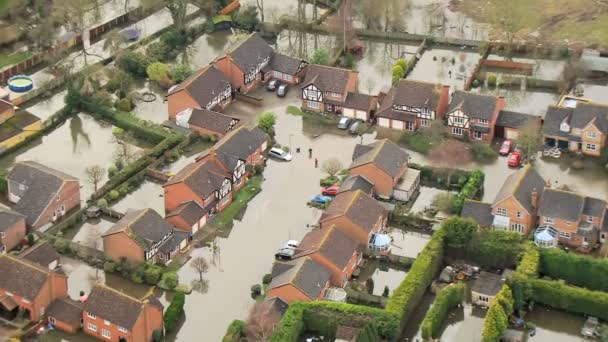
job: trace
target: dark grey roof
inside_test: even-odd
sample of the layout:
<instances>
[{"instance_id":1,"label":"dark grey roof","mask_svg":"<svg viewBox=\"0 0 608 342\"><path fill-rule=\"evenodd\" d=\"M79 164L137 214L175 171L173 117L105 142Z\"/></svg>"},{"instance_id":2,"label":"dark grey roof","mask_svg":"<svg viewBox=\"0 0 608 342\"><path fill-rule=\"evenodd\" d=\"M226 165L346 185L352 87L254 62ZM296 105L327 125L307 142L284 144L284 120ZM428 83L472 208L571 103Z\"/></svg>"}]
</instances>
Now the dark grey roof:
<instances>
[{"instance_id":1,"label":"dark grey roof","mask_svg":"<svg viewBox=\"0 0 608 342\"><path fill-rule=\"evenodd\" d=\"M595 120L594 124L601 132L606 133L608 132L608 105L604 105L593 103L578 102L576 107L573 111L571 122L572 127L582 129L586 127L591 121Z\"/></svg>"},{"instance_id":2,"label":"dark grey roof","mask_svg":"<svg viewBox=\"0 0 608 342\"><path fill-rule=\"evenodd\" d=\"M606 202L603 200L595 198L590 197L586 197L585 201L585 205L583 209L583 214L586 215L597 217L601 218L603 215L606 209Z\"/></svg>"},{"instance_id":3,"label":"dark grey roof","mask_svg":"<svg viewBox=\"0 0 608 342\"><path fill-rule=\"evenodd\" d=\"M604 214L604 218L601 229L604 232L608 232L608 210L606 210Z\"/></svg>"},{"instance_id":4,"label":"dark grey roof","mask_svg":"<svg viewBox=\"0 0 608 342\"><path fill-rule=\"evenodd\" d=\"M45 313L47 317L54 317L57 321L64 322L70 325L79 327L82 316L83 304L78 301L73 300L69 298L58 298L53 301L47 309Z\"/></svg>"},{"instance_id":5,"label":"dark grey roof","mask_svg":"<svg viewBox=\"0 0 608 342\"><path fill-rule=\"evenodd\" d=\"M354 160L361 156L362 155L374 149L374 146L370 145L357 144L355 147L353 151L352 160Z\"/></svg>"},{"instance_id":6,"label":"dark grey roof","mask_svg":"<svg viewBox=\"0 0 608 342\"><path fill-rule=\"evenodd\" d=\"M21 214L11 210L7 208L0 208L0 232L5 232L10 228L16 223L21 220L25 220L25 216Z\"/></svg>"},{"instance_id":7,"label":"dark grey roof","mask_svg":"<svg viewBox=\"0 0 608 342\"><path fill-rule=\"evenodd\" d=\"M541 204L539 210L539 216L542 216L554 218L572 222L578 222L582 214L585 203L585 198L578 194L572 192L555 189L547 188L544 192L541 200Z\"/></svg>"},{"instance_id":8,"label":"dark grey roof","mask_svg":"<svg viewBox=\"0 0 608 342\"><path fill-rule=\"evenodd\" d=\"M24 185L28 188L24 194L12 209L26 216L26 224L33 225L47 206L50 200L59 192L65 181L78 181L78 179L56 170L52 169L33 161L17 162L7 176L8 180Z\"/></svg>"},{"instance_id":9,"label":"dark grey roof","mask_svg":"<svg viewBox=\"0 0 608 342\"><path fill-rule=\"evenodd\" d=\"M257 127L249 128L242 126L232 131L217 143L214 147L218 157L227 169L232 172L236 166L236 162L238 159L245 160L260 147L263 143L269 139L267 135Z\"/></svg>"},{"instance_id":10,"label":"dark grey roof","mask_svg":"<svg viewBox=\"0 0 608 342\"><path fill-rule=\"evenodd\" d=\"M379 217L385 214L385 208L379 203L368 195L358 189L357 191L344 192L337 195L330 203L328 208L320 220L323 222L337 217L344 216L355 224L360 226L368 233L372 230Z\"/></svg>"},{"instance_id":11,"label":"dark grey roof","mask_svg":"<svg viewBox=\"0 0 608 342\"><path fill-rule=\"evenodd\" d=\"M273 310L278 313L281 318L284 315L288 308L289 304L284 301L280 298L276 297L268 299L269 307L272 311Z\"/></svg>"},{"instance_id":12,"label":"dark grey roof","mask_svg":"<svg viewBox=\"0 0 608 342\"><path fill-rule=\"evenodd\" d=\"M256 32L254 32L237 46L229 53L235 63L243 73L246 73L260 64L265 58L273 56L273 48Z\"/></svg>"},{"instance_id":13,"label":"dark grey roof","mask_svg":"<svg viewBox=\"0 0 608 342\"><path fill-rule=\"evenodd\" d=\"M370 111L368 110L374 109L373 105L376 99L375 97L370 95L357 93L348 92L343 107L356 109L361 110Z\"/></svg>"},{"instance_id":14,"label":"dark grey roof","mask_svg":"<svg viewBox=\"0 0 608 342\"><path fill-rule=\"evenodd\" d=\"M286 74L291 75L295 75L299 70L301 64L305 62L303 60L289 56L279 53L274 53L270 61L269 66L270 70L277 71Z\"/></svg>"},{"instance_id":15,"label":"dark grey roof","mask_svg":"<svg viewBox=\"0 0 608 342\"><path fill-rule=\"evenodd\" d=\"M159 252L164 253L169 253L178 248L183 241L188 238L189 234L189 233L184 231L178 230L174 230L170 237L158 248Z\"/></svg>"},{"instance_id":16,"label":"dark grey roof","mask_svg":"<svg viewBox=\"0 0 608 342\"><path fill-rule=\"evenodd\" d=\"M174 183L184 182L191 190L202 198L206 198L212 194L217 190L221 188L222 183L226 178L230 179L230 175L228 174L215 163L211 160L207 160L203 162L197 162L189 164L181 170L174 176L170 178L166 185L176 184Z\"/></svg>"},{"instance_id":17,"label":"dark grey roof","mask_svg":"<svg viewBox=\"0 0 608 342\"><path fill-rule=\"evenodd\" d=\"M102 319L107 320L114 324L127 329L131 329L141 314L143 309L144 303L138 300L116 290L100 284L96 284L93 288L84 305L84 311L95 315Z\"/></svg>"},{"instance_id":18,"label":"dark grey roof","mask_svg":"<svg viewBox=\"0 0 608 342\"><path fill-rule=\"evenodd\" d=\"M190 117L188 123L195 126L207 129L208 130L222 134L226 133L236 125L240 120L217 112L211 110L203 109L193 109Z\"/></svg>"},{"instance_id":19,"label":"dark grey roof","mask_svg":"<svg viewBox=\"0 0 608 342\"><path fill-rule=\"evenodd\" d=\"M192 225L199 221L206 213L203 207L200 206L197 202L193 201L189 201L184 203L183 203L174 210L167 215L167 217L178 215L187 223L190 225Z\"/></svg>"},{"instance_id":20,"label":"dark grey roof","mask_svg":"<svg viewBox=\"0 0 608 342\"><path fill-rule=\"evenodd\" d=\"M490 121L493 119L494 114L498 101L498 97L493 96L462 91L455 91L452 96L448 113L450 113L456 110L461 110L466 115L471 118L484 119Z\"/></svg>"},{"instance_id":21,"label":"dark grey roof","mask_svg":"<svg viewBox=\"0 0 608 342\"><path fill-rule=\"evenodd\" d=\"M294 259L300 257L309 255L313 253L318 253L323 256L333 264L340 269L344 269L353 255L358 249L359 243L346 234L341 231L333 225L331 227L317 228L310 231L304 236L294 256Z\"/></svg>"},{"instance_id":22,"label":"dark grey roof","mask_svg":"<svg viewBox=\"0 0 608 342\"><path fill-rule=\"evenodd\" d=\"M441 91L443 91L443 85L403 79L399 83L397 87L393 87L385 97L382 102L376 116L402 120L415 118L415 114L401 111L393 110L393 105L404 105L414 107L426 107L432 110L436 110L440 97Z\"/></svg>"},{"instance_id":23,"label":"dark grey roof","mask_svg":"<svg viewBox=\"0 0 608 342\"><path fill-rule=\"evenodd\" d=\"M531 213L533 209L531 199L531 195L533 191L537 191L539 202L541 198L545 187L545 182L535 169L528 164L508 177L499 191L492 205L494 205L511 195L530 213Z\"/></svg>"},{"instance_id":24,"label":"dark grey roof","mask_svg":"<svg viewBox=\"0 0 608 342\"><path fill-rule=\"evenodd\" d=\"M351 169L365 164L372 163L391 177L394 178L401 175L399 173L404 170L404 166L408 163L409 155L406 151L387 139L369 144L372 148L372 149L354 159L349 168Z\"/></svg>"},{"instance_id":25,"label":"dark grey roof","mask_svg":"<svg viewBox=\"0 0 608 342\"><path fill-rule=\"evenodd\" d=\"M173 227L168 223L154 210L148 208L144 209L127 211L124 217L114 224L114 226L102 235L106 236L120 232L125 232L140 245L143 249L147 249L151 247L156 243L160 241L172 231Z\"/></svg>"},{"instance_id":26,"label":"dark grey roof","mask_svg":"<svg viewBox=\"0 0 608 342\"><path fill-rule=\"evenodd\" d=\"M474 292L484 295L491 296L495 296L499 291L503 283L502 276L492 273L481 271L478 278L475 280L473 285L471 289Z\"/></svg>"},{"instance_id":27,"label":"dark grey roof","mask_svg":"<svg viewBox=\"0 0 608 342\"><path fill-rule=\"evenodd\" d=\"M313 300L318 298L330 277L330 272L325 268L313 260L309 257L305 257L285 263L277 262L273 265L273 278L269 286L270 289L290 284L297 288Z\"/></svg>"},{"instance_id":28,"label":"dark grey roof","mask_svg":"<svg viewBox=\"0 0 608 342\"><path fill-rule=\"evenodd\" d=\"M543 134L546 135L562 137L566 138L570 138L571 136L569 132L564 132L560 130L561 123L565 121L570 125L570 120L572 112L573 112L572 108L568 108L555 106L552 105L548 107L545 115L543 125Z\"/></svg>"},{"instance_id":29,"label":"dark grey roof","mask_svg":"<svg viewBox=\"0 0 608 342\"><path fill-rule=\"evenodd\" d=\"M202 108L206 106L214 98L228 87L230 83L226 76L218 69L214 65L209 65L196 72L188 78L171 90L168 95L171 95L179 91L183 90L187 91L190 95L198 104Z\"/></svg>"},{"instance_id":30,"label":"dark grey roof","mask_svg":"<svg viewBox=\"0 0 608 342\"><path fill-rule=\"evenodd\" d=\"M26 261L17 259L4 254L0 254L0 283L0 289L4 290L25 298L31 301L35 299L46 282L49 276L49 270L31 264Z\"/></svg>"},{"instance_id":31,"label":"dark grey roof","mask_svg":"<svg viewBox=\"0 0 608 342\"><path fill-rule=\"evenodd\" d=\"M536 122L540 127L540 117L527 114L504 110L500 110L496 123L497 126L520 129L524 127L529 124Z\"/></svg>"},{"instance_id":32,"label":"dark grey roof","mask_svg":"<svg viewBox=\"0 0 608 342\"><path fill-rule=\"evenodd\" d=\"M47 241L42 241L33 246L20 254L20 257L24 259L35 263L42 266L47 267L53 262L59 260L60 256L53 246Z\"/></svg>"},{"instance_id":33,"label":"dark grey roof","mask_svg":"<svg viewBox=\"0 0 608 342\"><path fill-rule=\"evenodd\" d=\"M342 94L347 90L347 85L350 75L355 72L350 70L333 67L312 64L307 67L305 80L301 83L303 88L311 84L313 84L323 92L330 92Z\"/></svg>"},{"instance_id":34,"label":"dark grey roof","mask_svg":"<svg viewBox=\"0 0 608 342\"><path fill-rule=\"evenodd\" d=\"M369 195L371 195L373 190L374 185L364 177L359 175L351 176L344 180L339 189L339 193L347 191L353 191L360 190L364 192Z\"/></svg>"},{"instance_id":35,"label":"dark grey roof","mask_svg":"<svg viewBox=\"0 0 608 342\"><path fill-rule=\"evenodd\" d=\"M461 217L466 218L470 218L474 220L482 227L488 227L492 226L493 222L493 216L491 210L491 204L472 200L467 199L464 203L461 213Z\"/></svg>"}]
</instances>

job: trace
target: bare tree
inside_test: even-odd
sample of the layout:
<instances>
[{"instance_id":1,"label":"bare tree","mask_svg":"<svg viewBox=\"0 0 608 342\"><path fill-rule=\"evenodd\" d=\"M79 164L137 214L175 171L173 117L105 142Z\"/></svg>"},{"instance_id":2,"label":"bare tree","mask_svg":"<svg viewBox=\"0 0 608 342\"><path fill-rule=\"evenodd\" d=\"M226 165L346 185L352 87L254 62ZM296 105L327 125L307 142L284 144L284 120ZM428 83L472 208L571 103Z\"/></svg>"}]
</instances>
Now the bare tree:
<instances>
[{"instance_id":1,"label":"bare tree","mask_svg":"<svg viewBox=\"0 0 608 342\"><path fill-rule=\"evenodd\" d=\"M433 166L444 169L447 174L447 182L448 190L451 183L452 172L456 169L471 162L471 153L466 148L466 144L452 140L448 140L438 145L431 150L428 157Z\"/></svg>"},{"instance_id":2,"label":"bare tree","mask_svg":"<svg viewBox=\"0 0 608 342\"><path fill-rule=\"evenodd\" d=\"M528 159L535 153L541 149L542 145L542 136L540 132L540 124L536 120L525 125L521 130L517 139L517 143L521 149L524 159Z\"/></svg>"},{"instance_id":3,"label":"bare tree","mask_svg":"<svg viewBox=\"0 0 608 342\"><path fill-rule=\"evenodd\" d=\"M260 18L262 23L264 22L264 0L256 0L256 4L258 8L260 14Z\"/></svg>"},{"instance_id":4,"label":"bare tree","mask_svg":"<svg viewBox=\"0 0 608 342\"><path fill-rule=\"evenodd\" d=\"M343 0L341 6L336 13L329 19L328 24L329 30L336 35L336 46L342 45L343 50L345 53L355 39L355 31L353 25L353 17L352 0Z\"/></svg>"},{"instance_id":5,"label":"bare tree","mask_svg":"<svg viewBox=\"0 0 608 342\"><path fill-rule=\"evenodd\" d=\"M99 182L101 182L102 181L105 174L105 169L99 165L92 165L94 166L87 167L85 170L87 177L89 181L94 187L94 191L97 192Z\"/></svg>"},{"instance_id":6,"label":"bare tree","mask_svg":"<svg viewBox=\"0 0 608 342\"><path fill-rule=\"evenodd\" d=\"M203 283L203 273L206 273L208 270L208 264L206 260L203 256L199 256L195 258L191 262L190 266L199 274L199 281Z\"/></svg>"},{"instance_id":7,"label":"bare tree","mask_svg":"<svg viewBox=\"0 0 608 342\"><path fill-rule=\"evenodd\" d=\"M218 5L215 0L144 0L142 5L146 8L157 8L163 6L168 9L171 14L176 31L183 32L186 28L186 22L188 5L191 4L199 8L207 18L209 18L217 13Z\"/></svg>"},{"instance_id":8,"label":"bare tree","mask_svg":"<svg viewBox=\"0 0 608 342\"><path fill-rule=\"evenodd\" d=\"M326 173L331 177L333 177L342 169L342 165L340 161L336 158L331 158L329 159L324 161L322 165L321 170Z\"/></svg>"},{"instance_id":9,"label":"bare tree","mask_svg":"<svg viewBox=\"0 0 608 342\"><path fill-rule=\"evenodd\" d=\"M272 307L272 302L268 301L256 303L251 310L245 326L245 332L248 340L255 341L260 341L264 342L268 341L271 334L281 318L279 312Z\"/></svg>"},{"instance_id":10,"label":"bare tree","mask_svg":"<svg viewBox=\"0 0 608 342\"><path fill-rule=\"evenodd\" d=\"M82 35L83 41L83 46L81 54L84 59L84 64L88 66L87 56L92 54L87 51L89 42L86 39L88 27L100 18L100 5L98 0L55 0L53 3L53 17L59 22L65 23L67 27L78 34Z\"/></svg>"}]
</instances>

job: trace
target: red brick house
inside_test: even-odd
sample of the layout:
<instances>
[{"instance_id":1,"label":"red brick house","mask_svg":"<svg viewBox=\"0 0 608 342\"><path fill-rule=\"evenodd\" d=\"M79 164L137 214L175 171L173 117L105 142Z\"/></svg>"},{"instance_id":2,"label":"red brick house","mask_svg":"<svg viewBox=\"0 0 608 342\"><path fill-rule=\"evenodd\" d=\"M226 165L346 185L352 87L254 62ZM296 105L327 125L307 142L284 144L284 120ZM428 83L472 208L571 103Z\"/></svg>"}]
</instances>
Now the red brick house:
<instances>
[{"instance_id":1,"label":"red brick house","mask_svg":"<svg viewBox=\"0 0 608 342\"><path fill-rule=\"evenodd\" d=\"M176 124L181 127L187 128L201 136L208 136L217 139L222 137L237 126L240 120L211 110L194 108L195 109L189 108L179 112L176 116Z\"/></svg>"},{"instance_id":2,"label":"red brick house","mask_svg":"<svg viewBox=\"0 0 608 342\"><path fill-rule=\"evenodd\" d=\"M354 239L360 244L367 246L372 235L381 231L385 228L387 217L386 211L382 205L368 195L360 190L339 193L331 202L329 207L321 217L319 223L322 229L328 228L335 225L336 229L340 230Z\"/></svg>"},{"instance_id":3,"label":"red brick house","mask_svg":"<svg viewBox=\"0 0 608 342\"><path fill-rule=\"evenodd\" d=\"M505 101L503 97L499 97L468 92L462 91L457 91L453 93L449 108L447 112L447 126L453 137L460 138L466 138L475 141L481 141L487 144L491 144L495 135L495 126L499 113L505 105Z\"/></svg>"},{"instance_id":4,"label":"red brick house","mask_svg":"<svg viewBox=\"0 0 608 342\"><path fill-rule=\"evenodd\" d=\"M275 262L272 271L272 280L268 286L266 293L267 298L278 298L289 304L295 301L313 301L323 299L326 290L329 288L331 275L330 271L309 256L305 256L296 260L292 260L287 262Z\"/></svg>"},{"instance_id":5,"label":"red brick house","mask_svg":"<svg viewBox=\"0 0 608 342\"><path fill-rule=\"evenodd\" d=\"M14 318L21 312L31 321L37 321L42 318L49 306L54 300L67 297L67 276L62 273L52 271L47 268L4 254L0 254L0 291L0 316L10 320Z\"/></svg>"},{"instance_id":6,"label":"red brick house","mask_svg":"<svg viewBox=\"0 0 608 342\"><path fill-rule=\"evenodd\" d=\"M25 216L9 209L0 209L0 254L6 253L10 251L20 244L20 242L26 237L26 231Z\"/></svg>"},{"instance_id":7,"label":"red brick house","mask_svg":"<svg viewBox=\"0 0 608 342\"><path fill-rule=\"evenodd\" d=\"M63 217L66 213L80 205L80 185L78 179L59 171L52 169L33 161L17 162L7 176L8 188L8 200L15 203L13 210L25 215L27 226L36 229L48 223L54 222Z\"/></svg>"},{"instance_id":8,"label":"red brick house","mask_svg":"<svg viewBox=\"0 0 608 342\"><path fill-rule=\"evenodd\" d=\"M374 193L379 196L389 198L393 196L394 188L406 172L408 168L409 154L404 150L391 141L385 139L366 145L356 144L352 157L353 161L349 167L349 176L362 176L374 185Z\"/></svg>"},{"instance_id":9,"label":"red brick house","mask_svg":"<svg viewBox=\"0 0 608 342\"><path fill-rule=\"evenodd\" d=\"M337 287L344 287L347 283L359 263L362 259L363 254L359 247L359 243L355 240L334 226L327 228L318 228L314 229L305 235L295 253L293 259L305 257L309 257L316 262L331 272L330 285Z\"/></svg>"},{"instance_id":10,"label":"red brick house","mask_svg":"<svg viewBox=\"0 0 608 342\"><path fill-rule=\"evenodd\" d=\"M169 120L175 120L178 113L188 109L203 109L220 111L228 105L232 101L233 91L230 82L222 72L212 65L209 65L199 70L181 83L175 86L170 89L167 96Z\"/></svg>"},{"instance_id":11,"label":"red brick house","mask_svg":"<svg viewBox=\"0 0 608 342\"><path fill-rule=\"evenodd\" d=\"M67 298L60 298L53 301L47 310L46 313L48 323L52 324L54 328L58 329L67 333L72 334L76 333L82 326L83 303Z\"/></svg>"},{"instance_id":12,"label":"red brick house","mask_svg":"<svg viewBox=\"0 0 608 342\"><path fill-rule=\"evenodd\" d=\"M188 241L188 232L174 229L165 219L153 210L149 209L133 210L129 211L110 229L102 235L104 252L105 256L118 262L124 258L128 262L132 264L138 264L147 261L167 263L176 255L187 247Z\"/></svg>"},{"instance_id":13,"label":"red brick house","mask_svg":"<svg viewBox=\"0 0 608 342\"><path fill-rule=\"evenodd\" d=\"M302 110L317 112L342 113L350 93L357 93L358 83L358 72L351 70L319 65L309 65L306 72L306 76L301 85Z\"/></svg>"},{"instance_id":14,"label":"red brick house","mask_svg":"<svg viewBox=\"0 0 608 342\"><path fill-rule=\"evenodd\" d=\"M130 342L151 341L155 330L163 335L163 306L154 296L139 300L102 284L96 284L91 291L83 308L83 328L85 333L103 341L119 342L124 341Z\"/></svg>"},{"instance_id":15,"label":"red brick house","mask_svg":"<svg viewBox=\"0 0 608 342\"><path fill-rule=\"evenodd\" d=\"M402 79L397 86L393 87L383 99L375 116L377 119L378 126L382 127L414 132L421 127L430 127L432 120L442 120L448 108L449 96L449 86L425 82Z\"/></svg>"},{"instance_id":16,"label":"red brick house","mask_svg":"<svg viewBox=\"0 0 608 342\"><path fill-rule=\"evenodd\" d=\"M522 129L532 126L532 127L536 127L537 131L540 131L542 123L542 118L539 116L531 115L523 113L509 111L502 109L499 114L495 126L495 137L513 140L517 140Z\"/></svg>"},{"instance_id":17,"label":"red brick house","mask_svg":"<svg viewBox=\"0 0 608 342\"><path fill-rule=\"evenodd\" d=\"M209 210L202 206L194 200L180 204L177 208L166 215L166 220L172 225L181 230L189 232L193 234L195 233L205 225L208 218Z\"/></svg>"}]
</instances>

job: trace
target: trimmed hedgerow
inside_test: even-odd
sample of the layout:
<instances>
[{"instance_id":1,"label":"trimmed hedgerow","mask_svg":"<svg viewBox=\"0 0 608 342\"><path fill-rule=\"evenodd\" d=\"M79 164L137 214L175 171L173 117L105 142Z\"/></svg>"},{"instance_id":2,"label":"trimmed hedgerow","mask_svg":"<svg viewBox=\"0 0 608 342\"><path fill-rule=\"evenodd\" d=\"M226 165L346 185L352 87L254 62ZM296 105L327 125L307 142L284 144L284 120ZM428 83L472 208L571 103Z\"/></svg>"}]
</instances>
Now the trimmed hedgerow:
<instances>
[{"instance_id":1,"label":"trimmed hedgerow","mask_svg":"<svg viewBox=\"0 0 608 342\"><path fill-rule=\"evenodd\" d=\"M467 181L460 191L455 197L454 202L453 213L461 213L462 209L465 199L474 199L475 197L483 186L484 180L484 173L479 170L474 170L469 176Z\"/></svg>"},{"instance_id":2,"label":"trimmed hedgerow","mask_svg":"<svg viewBox=\"0 0 608 342\"><path fill-rule=\"evenodd\" d=\"M176 292L171 302L164 315L164 323L166 331L169 332L175 329L178 320L183 313L183 309L185 302L185 295L180 292Z\"/></svg>"},{"instance_id":3,"label":"trimmed hedgerow","mask_svg":"<svg viewBox=\"0 0 608 342\"><path fill-rule=\"evenodd\" d=\"M439 291L435 299L431 308L427 312L421 324L421 332L424 340L428 340L440 337L444 321L449 311L464 301L464 291L465 287L463 283L448 286Z\"/></svg>"},{"instance_id":4,"label":"trimmed hedgerow","mask_svg":"<svg viewBox=\"0 0 608 342\"><path fill-rule=\"evenodd\" d=\"M228 327L225 335L222 340L222 342L235 342L240 340L241 335L246 323L244 321L234 319Z\"/></svg>"},{"instance_id":5,"label":"trimmed hedgerow","mask_svg":"<svg viewBox=\"0 0 608 342\"><path fill-rule=\"evenodd\" d=\"M517 271L523 275L529 277L534 277L538 276L539 269L540 255L538 250L532 243L528 243L525 248L525 252L523 254L519 264L517 267Z\"/></svg>"},{"instance_id":6,"label":"trimmed hedgerow","mask_svg":"<svg viewBox=\"0 0 608 342\"><path fill-rule=\"evenodd\" d=\"M553 278L562 279L571 284L593 290L608 292L608 260L604 259L598 259L588 256L579 255L572 253L568 253L559 249L544 249L540 251L540 273Z\"/></svg>"}]
</instances>

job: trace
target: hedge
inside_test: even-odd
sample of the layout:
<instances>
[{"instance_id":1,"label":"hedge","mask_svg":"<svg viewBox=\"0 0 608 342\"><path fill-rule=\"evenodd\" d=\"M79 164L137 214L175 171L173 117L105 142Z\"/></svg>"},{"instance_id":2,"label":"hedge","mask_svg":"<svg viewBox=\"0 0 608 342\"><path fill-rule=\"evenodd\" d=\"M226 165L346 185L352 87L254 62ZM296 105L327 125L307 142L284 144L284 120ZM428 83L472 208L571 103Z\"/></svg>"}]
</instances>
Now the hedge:
<instances>
[{"instance_id":1,"label":"hedge","mask_svg":"<svg viewBox=\"0 0 608 342\"><path fill-rule=\"evenodd\" d=\"M484 173L479 170L474 170L470 175L467 181L460 191L455 197L452 209L454 213L461 213L462 209L465 199L474 199L477 194L479 193L483 186L484 180Z\"/></svg>"},{"instance_id":2,"label":"hedge","mask_svg":"<svg viewBox=\"0 0 608 342\"><path fill-rule=\"evenodd\" d=\"M456 181L456 183L452 183L451 187L455 186L460 190L466 183L474 171L458 169L452 169L436 168L431 166L418 164L414 163L410 163L408 166L413 169L419 170L421 179L426 183L432 183L432 185L436 187L447 188L445 181L447 181L447 174L451 173L451 182Z\"/></svg>"},{"instance_id":3,"label":"hedge","mask_svg":"<svg viewBox=\"0 0 608 342\"><path fill-rule=\"evenodd\" d=\"M540 253L540 273L546 276L553 278L562 279L571 284L593 290L608 292L608 260L604 259L598 259L588 256L579 255L565 252L559 249L543 249Z\"/></svg>"},{"instance_id":4,"label":"hedge","mask_svg":"<svg viewBox=\"0 0 608 342\"><path fill-rule=\"evenodd\" d=\"M483 342L497 342L506 330L508 326L508 316L504 309L501 305L494 301L487 313L483 323L481 335Z\"/></svg>"},{"instance_id":5,"label":"hedge","mask_svg":"<svg viewBox=\"0 0 608 342\"><path fill-rule=\"evenodd\" d=\"M178 320L183 313L183 309L185 302L185 294L180 292L176 292L171 302L164 315L164 322L166 331L169 332L175 329Z\"/></svg>"},{"instance_id":6,"label":"hedge","mask_svg":"<svg viewBox=\"0 0 608 342\"><path fill-rule=\"evenodd\" d=\"M278 325L273 332L269 342L297 342L299 337L305 330L304 315L305 308L311 303L307 302L294 302L289 305L288 309L283 316Z\"/></svg>"},{"instance_id":7,"label":"hedge","mask_svg":"<svg viewBox=\"0 0 608 342\"><path fill-rule=\"evenodd\" d=\"M540 254L537 248L530 242L526 246L523 254L519 264L517 267L516 271L527 277L537 277L539 270Z\"/></svg>"},{"instance_id":8,"label":"hedge","mask_svg":"<svg viewBox=\"0 0 608 342\"><path fill-rule=\"evenodd\" d=\"M235 342L239 341L246 323L244 321L234 319L228 327L225 335L222 340L222 342Z\"/></svg>"},{"instance_id":9,"label":"hedge","mask_svg":"<svg viewBox=\"0 0 608 342\"><path fill-rule=\"evenodd\" d=\"M419 303L428 287L438 274L443 263L444 243L444 231L442 227L434 233L431 239L420 254L419 254L405 278L398 287L394 289L386 304L385 310L390 313L396 315L403 322L407 321L410 315Z\"/></svg>"},{"instance_id":10,"label":"hedge","mask_svg":"<svg viewBox=\"0 0 608 342\"><path fill-rule=\"evenodd\" d=\"M468 259L478 264L483 267L498 268L514 267L524 248L521 242L521 236L517 233L500 230L480 230L473 238L467 246L466 254Z\"/></svg>"},{"instance_id":11,"label":"hedge","mask_svg":"<svg viewBox=\"0 0 608 342\"><path fill-rule=\"evenodd\" d=\"M464 293L465 287L463 283L448 286L440 290L435 299L431 307L427 312L421 324L421 331L423 339L426 340L435 339L440 337L444 322L445 319L450 310L454 308L464 300Z\"/></svg>"}]
</instances>

